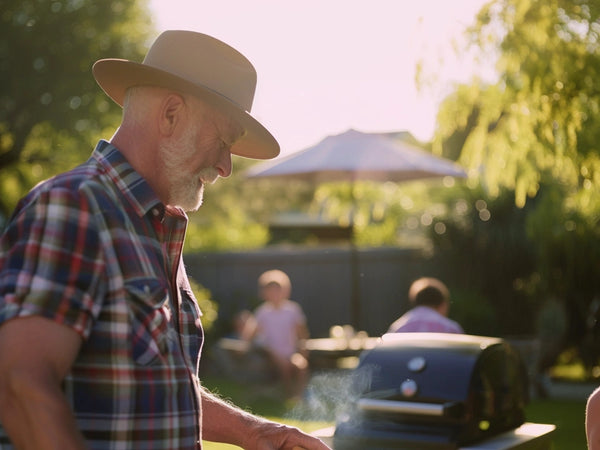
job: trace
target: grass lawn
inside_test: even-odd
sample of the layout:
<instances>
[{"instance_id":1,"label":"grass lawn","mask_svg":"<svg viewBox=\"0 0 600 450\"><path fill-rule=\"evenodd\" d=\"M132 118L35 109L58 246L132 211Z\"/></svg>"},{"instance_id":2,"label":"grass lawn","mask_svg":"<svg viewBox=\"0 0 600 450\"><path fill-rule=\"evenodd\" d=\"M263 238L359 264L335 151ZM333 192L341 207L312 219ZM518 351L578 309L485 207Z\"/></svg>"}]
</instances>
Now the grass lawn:
<instances>
[{"instance_id":1,"label":"grass lawn","mask_svg":"<svg viewBox=\"0 0 600 450\"><path fill-rule=\"evenodd\" d=\"M203 380L206 387L243 408L259 415L284 423L295 426L307 432L311 432L334 424L334 407L327 405L328 413L316 414L312 410L309 415L297 407L279 400L279 392L272 386L263 386L254 387L243 386L226 380L208 377ZM553 436L553 450L586 450L586 443L584 425L585 401L550 399L552 400L533 400L526 409L526 417L528 422L553 424L557 426ZM205 442L204 450L216 450L239 449L235 446ZM344 391L339 385L331 384L332 396ZM326 384L332 380L324 380Z\"/></svg>"},{"instance_id":2,"label":"grass lawn","mask_svg":"<svg viewBox=\"0 0 600 450\"><path fill-rule=\"evenodd\" d=\"M565 400L534 400L528 406L526 410L526 419L531 422L553 424L557 427L553 437L553 450L585 450L587 447L585 433L585 401Z\"/></svg>"}]
</instances>

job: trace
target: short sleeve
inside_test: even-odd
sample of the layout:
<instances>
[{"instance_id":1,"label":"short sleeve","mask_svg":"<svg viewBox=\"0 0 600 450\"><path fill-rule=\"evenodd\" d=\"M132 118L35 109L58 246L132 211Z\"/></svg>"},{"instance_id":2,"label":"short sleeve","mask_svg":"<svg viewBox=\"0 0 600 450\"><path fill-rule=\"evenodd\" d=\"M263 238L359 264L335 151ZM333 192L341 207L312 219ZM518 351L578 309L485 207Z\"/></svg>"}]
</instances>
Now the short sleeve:
<instances>
[{"instance_id":1,"label":"short sleeve","mask_svg":"<svg viewBox=\"0 0 600 450\"><path fill-rule=\"evenodd\" d=\"M306 317L301 306L297 303L293 301L296 319L296 323L299 325L305 325L306 323Z\"/></svg>"},{"instance_id":2,"label":"short sleeve","mask_svg":"<svg viewBox=\"0 0 600 450\"><path fill-rule=\"evenodd\" d=\"M104 261L102 257L99 232L94 222L94 215L90 210L90 203L84 192L70 190L63 187L52 187L29 195L18 207L0 240L0 323L18 317L37 315L45 317L70 327L86 338L91 328L92 318L98 314L105 284L100 283L104 269Z\"/></svg>"}]
</instances>

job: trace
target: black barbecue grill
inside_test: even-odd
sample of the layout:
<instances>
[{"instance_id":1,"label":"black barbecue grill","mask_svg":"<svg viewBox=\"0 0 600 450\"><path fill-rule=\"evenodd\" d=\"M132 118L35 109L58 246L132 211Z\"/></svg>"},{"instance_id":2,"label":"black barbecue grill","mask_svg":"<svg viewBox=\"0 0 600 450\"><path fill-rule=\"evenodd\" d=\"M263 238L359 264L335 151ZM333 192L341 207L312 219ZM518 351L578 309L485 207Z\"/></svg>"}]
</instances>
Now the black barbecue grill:
<instances>
[{"instance_id":1,"label":"black barbecue grill","mask_svg":"<svg viewBox=\"0 0 600 450\"><path fill-rule=\"evenodd\" d=\"M335 450L404 449L455 449L518 427L525 422L524 408L528 399L528 383L526 369L518 353L506 342L498 338L436 333L398 333L385 335L377 347L363 353L356 371L357 389L360 393L348 416L338 421L334 435Z\"/></svg>"}]
</instances>

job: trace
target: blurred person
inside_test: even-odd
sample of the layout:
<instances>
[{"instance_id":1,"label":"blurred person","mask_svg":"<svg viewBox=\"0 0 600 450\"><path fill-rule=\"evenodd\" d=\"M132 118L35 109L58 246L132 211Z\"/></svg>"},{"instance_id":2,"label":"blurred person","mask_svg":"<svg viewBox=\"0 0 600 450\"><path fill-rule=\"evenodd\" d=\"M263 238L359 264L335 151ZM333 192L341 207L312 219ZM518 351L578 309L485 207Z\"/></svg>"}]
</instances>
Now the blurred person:
<instances>
[{"instance_id":1,"label":"blurred person","mask_svg":"<svg viewBox=\"0 0 600 450\"><path fill-rule=\"evenodd\" d=\"M249 322L244 334L246 340L253 340L259 346L267 350L281 378L287 395L291 397L299 397L302 393L307 382L308 374L308 365L307 354L304 348L304 342L309 336L305 315L299 304L289 299L291 292L291 283L289 277L281 270L270 270L263 273L258 280L259 295L264 302L254 311L254 321Z\"/></svg>"},{"instance_id":2,"label":"blurred person","mask_svg":"<svg viewBox=\"0 0 600 450\"><path fill-rule=\"evenodd\" d=\"M245 330L248 329L255 320L253 313L250 310L244 309L237 312L234 316L232 320L232 328L231 332L228 337L236 339L243 339Z\"/></svg>"},{"instance_id":3,"label":"blurred person","mask_svg":"<svg viewBox=\"0 0 600 450\"><path fill-rule=\"evenodd\" d=\"M243 384L268 382L274 380L275 372L270 362L269 356L264 349L254 346L244 338L244 333L254 321L254 316L250 310L244 309L236 313L231 320L231 329L229 333L219 339L212 349L211 368L226 377Z\"/></svg>"},{"instance_id":4,"label":"blurred person","mask_svg":"<svg viewBox=\"0 0 600 450\"><path fill-rule=\"evenodd\" d=\"M449 292L445 284L436 278L426 277L415 280L411 285L408 292L409 302L412 308L389 326L388 333L411 332L429 332L456 333L460 334L464 333L463 329L457 322L452 320L447 317L449 312L450 300Z\"/></svg>"},{"instance_id":5,"label":"blurred person","mask_svg":"<svg viewBox=\"0 0 600 450\"><path fill-rule=\"evenodd\" d=\"M586 404L586 415L585 424L587 441L589 450L600 450L600 388L597 388L589 397Z\"/></svg>"},{"instance_id":6,"label":"blurred person","mask_svg":"<svg viewBox=\"0 0 600 450\"><path fill-rule=\"evenodd\" d=\"M201 387L198 370L203 334L199 311L181 257L189 212L201 206L204 186L232 173L231 154L268 160L279 153L279 144L249 113L256 85L256 73L249 60L228 45L205 34L185 31L166 31L155 40L142 64L113 58L97 61L92 69L99 85L123 110L122 122L110 141L101 140L86 163L37 185L18 205L0 241L0 447L4 449L86 449L124 448L201 449L202 439L229 443L248 449L328 449L321 441L294 428L258 418L221 400Z\"/></svg>"}]
</instances>

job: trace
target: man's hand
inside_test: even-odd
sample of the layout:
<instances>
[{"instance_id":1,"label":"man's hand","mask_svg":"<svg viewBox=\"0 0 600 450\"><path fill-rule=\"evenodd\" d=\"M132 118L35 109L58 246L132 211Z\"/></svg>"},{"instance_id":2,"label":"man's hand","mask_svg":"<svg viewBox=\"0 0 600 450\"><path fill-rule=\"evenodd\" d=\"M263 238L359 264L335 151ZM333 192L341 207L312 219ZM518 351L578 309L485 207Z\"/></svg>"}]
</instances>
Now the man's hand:
<instances>
[{"instance_id":1,"label":"man's hand","mask_svg":"<svg viewBox=\"0 0 600 450\"><path fill-rule=\"evenodd\" d=\"M243 448L248 450L330 450L330 448L317 438L306 434L297 428L284 425L264 420L261 424L257 422L253 431L249 436L246 444Z\"/></svg>"}]
</instances>

